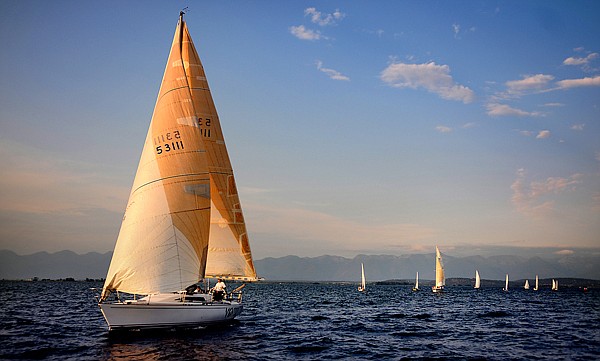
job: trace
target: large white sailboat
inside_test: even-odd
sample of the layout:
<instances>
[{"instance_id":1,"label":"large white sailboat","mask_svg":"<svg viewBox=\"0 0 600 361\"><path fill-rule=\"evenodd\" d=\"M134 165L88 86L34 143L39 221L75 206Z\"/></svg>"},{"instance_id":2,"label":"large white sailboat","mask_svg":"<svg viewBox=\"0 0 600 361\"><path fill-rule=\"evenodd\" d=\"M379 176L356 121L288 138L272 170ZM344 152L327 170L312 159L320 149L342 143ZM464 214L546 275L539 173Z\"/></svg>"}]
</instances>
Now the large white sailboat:
<instances>
[{"instance_id":1,"label":"large white sailboat","mask_svg":"<svg viewBox=\"0 0 600 361\"><path fill-rule=\"evenodd\" d=\"M361 292L366 292L366 281L364 268L364 264L362 262L361 265L361 283L359 287L358 285L358 291Z\"/></svg>"},{"instance_id":2,"label":"large white sailboat","mask_svg":"<svg viewBox=\"0 0 600 361\"><path fill-rule=\"evenodd\" d=\"M205 290L193 291L201 280L211 278L251 281L257 280L237 190L219 119L209 88L204 70L189 33L181 11L153 114L100 300L99 305L110 329L192 326L230 321L242 312L241 292L227 294L221 301Z\"/></svg>"},{"instance_id":3,"label":"large white sailboat","mask_svg":"<svg viewBox=\"0 0 600 361\"><path fill-rule=\"evenodd\" d=\"M438 247L436 246L435 272L436 279L435 280L435 284L432 288L433 293L438 293L443 292L445 284L445 279L443 263L441 254Z\"/></svg>"},{"instance_id":4,"label":"large white sailboat","mask_svg":"<svg viewBox=\"0 0 600 361\"><path fill-rule=\"evenodd\" d=\"M508 291L509 287L509 276L510 275L506 274L505 283L505 288L504 286L503 291Z\"/></svg>"},{"instance_id":5,"label":"large white sailboat","mask_svg":"<svg viewBox=\"0 0 600 361\"><path fill-rule=\"evenodd\" d=\"M419 286L419 274L417 271L416 275L415 286L411 289L414 291L420 291Z\"/></svg>"},{"instance_id":6,"label":"large white sailboat","mask_svg":"<svg viewBox=\"0 0 600 361\"><path fill-rule=\"evenodd\" d=\"M480 287L481 279L480 281L480 276L478 270L476 270L475 279L475 283L474 287L475 289L479 289Z\"/></svg>"}]
</instances>

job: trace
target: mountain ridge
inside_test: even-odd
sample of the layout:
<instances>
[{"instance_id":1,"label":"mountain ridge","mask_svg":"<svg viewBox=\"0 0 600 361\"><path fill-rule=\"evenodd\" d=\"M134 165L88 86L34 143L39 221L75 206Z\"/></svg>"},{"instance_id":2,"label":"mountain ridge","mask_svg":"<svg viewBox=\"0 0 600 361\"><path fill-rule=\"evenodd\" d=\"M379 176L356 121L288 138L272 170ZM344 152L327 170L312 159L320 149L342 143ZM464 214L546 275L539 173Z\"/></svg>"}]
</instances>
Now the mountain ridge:
<instances>
[{"instance_id":1,"label":"mountain ridge","mask_svg":"<svg viewBox=\"0 0 600 361\"><path fill-rule=\"evenodd\" d=\"M316 257L302 257L291 255L280 257L268 257L254 261L258 275L268 280L287 281L355 281L360 278L360 264L364 263L368 281L382 281L394 279L413 279L418 271L422 280L434 279L434 253L429 254L391 255L358 255L352 258L332 255L324 255ZM483 279L502 280L508 272L511 279L533 279L536 274L541 278L580 278L600 280L600 255L563 255L552 258L532 257L525 257L514 255L454 257L443 253L446 278L473 278L476 268ZM28 279L35 278L62 279L67 278L84 279L88 278L97 279L105 277L113 252L100 253L96 252L80 254L67 250L51 253L43 251L28 255L19 255L9 250L0 250L0 279Z\"/></svg>"}]
</instances>

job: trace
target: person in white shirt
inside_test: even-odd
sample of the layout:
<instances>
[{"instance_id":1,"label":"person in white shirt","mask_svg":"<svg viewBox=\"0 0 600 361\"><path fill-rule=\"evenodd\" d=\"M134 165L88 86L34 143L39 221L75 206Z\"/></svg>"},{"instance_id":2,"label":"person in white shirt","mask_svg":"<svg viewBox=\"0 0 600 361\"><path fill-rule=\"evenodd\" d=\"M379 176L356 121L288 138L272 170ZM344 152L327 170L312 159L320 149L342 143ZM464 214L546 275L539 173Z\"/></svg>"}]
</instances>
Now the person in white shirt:
<instances>
[{"instance_id":1,"label":"person in white shirt","mask_svg":"<svg viewBox=\"0 0 600 361\"><path fill-rule=\"evenodd\" d=\"M213 294L213 300L215 301L219 301L223 300L226 292L226 285L223 281L222 279L218 279L218 281L216 285L212 288Z\"/></svg>"}]
</instances>

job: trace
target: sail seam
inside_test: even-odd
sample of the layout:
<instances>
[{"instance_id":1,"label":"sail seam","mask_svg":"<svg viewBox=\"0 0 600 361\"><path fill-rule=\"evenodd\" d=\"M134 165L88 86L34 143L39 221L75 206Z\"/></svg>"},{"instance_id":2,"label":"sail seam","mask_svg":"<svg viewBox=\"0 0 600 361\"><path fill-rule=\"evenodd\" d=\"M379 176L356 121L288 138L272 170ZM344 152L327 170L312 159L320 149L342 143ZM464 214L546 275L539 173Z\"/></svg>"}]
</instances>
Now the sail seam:
<instances>
[{"instance_id":1,"label":"sail seam","mask_svg":"<svg viewBox=\"0 0 600 361\"><path fill-rule=\"evenodd\" d=\"M208 175L209 173L207 172L205 173L195 173L176 175L162 178L151 181L144 184L138 187L133 191L131 192L132 194L136 192L142 188L146 186L160 181L181 177L191 176L195 176Z\"/></svg>"},{"instance_id":2,"label":"sail seam","mask_svg":"<svg viewBox=\"0 0 600 361\"><path fill-rule=\"evenodd\" d=\"M171 92L174 91L186 88L188 88L188 86L183 86L179 87L173 88L167 91L161 95L159 101L166 95Z\"/></svg>"}]
</instances>

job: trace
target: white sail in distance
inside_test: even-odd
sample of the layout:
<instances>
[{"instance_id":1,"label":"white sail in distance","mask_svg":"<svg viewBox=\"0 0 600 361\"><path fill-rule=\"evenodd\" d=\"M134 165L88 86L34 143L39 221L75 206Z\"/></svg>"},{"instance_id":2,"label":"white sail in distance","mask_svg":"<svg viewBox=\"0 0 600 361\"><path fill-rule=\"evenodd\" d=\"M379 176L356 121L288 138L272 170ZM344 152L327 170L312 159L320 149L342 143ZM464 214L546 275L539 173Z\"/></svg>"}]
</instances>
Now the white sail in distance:
<instances>
[{"instance_id":1,"label":"white sail in distance","mask_svg":"<svg viewBox=\"0 0 600 361\"><path fill-rule=\"evenodd\" d=\"M480 276L478 270L476 270L475 284L474 287L475 289L479 289L480 287Z\"/></svg>"},{"instance_id":2,"label":"white sail in distance","mask_svg":"<svg viewBox=\"0 0 600 361\"><path fill-rule=\"evenodd\" d=\"M437 287L441 287L445 286L445 281L444 268L442 260L442 257L438 247L436 245L436 262L435 277L436 275L435 286Z\"/></svg>"}]
</instances>

